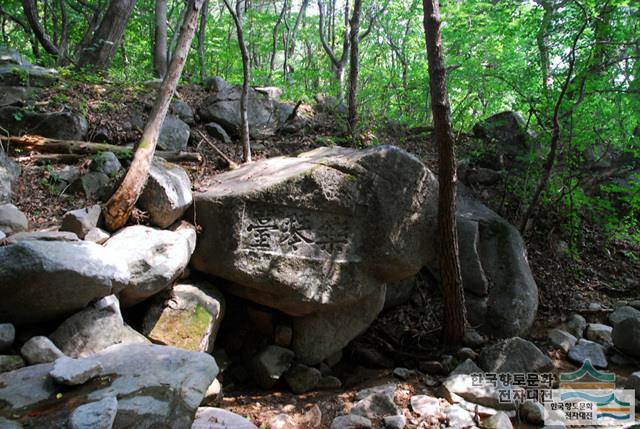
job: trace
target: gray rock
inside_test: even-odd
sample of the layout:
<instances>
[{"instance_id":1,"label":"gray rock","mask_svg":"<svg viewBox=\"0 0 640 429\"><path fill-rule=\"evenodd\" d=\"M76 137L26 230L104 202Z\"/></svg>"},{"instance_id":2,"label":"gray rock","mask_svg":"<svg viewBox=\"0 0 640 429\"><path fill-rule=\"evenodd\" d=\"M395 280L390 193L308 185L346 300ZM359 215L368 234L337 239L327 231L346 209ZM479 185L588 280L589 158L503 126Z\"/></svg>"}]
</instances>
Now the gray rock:
<instances>
[{"instance_id":1,"label":"gray rock","mask_svg":"<svg viewBox=\"0 0 640 429\"><path fill-rule=\"evenodd\" d=\"M307 392L313 390L320 382L322 375L318 369L299 364L295 364L284 373L284 379L294 393L298 394Z\"/></svg>"},{"instance_id":2,"label":"gray rock","mask_svg":"<svg viewBox=\"0 0 640 429\"><path fill-rule=\"evenodd\" d=\"M543 425L545 417L545 409L543 405L538 402L527 400L520 405L520 416L527 422L536 425Z\"/></svg>"},{"instance_id":3,"label":"gray rock","mask_svg":"<svg viewBox=\"0 0 640 429\"><path fill-rule=\"evenodd\" d=\"M553 364L550 358L542 353L533 343L518 337L514 337L500 341L493 345L487 346L481 350L478 362L479 367L488 372L505 373L520 373L543 372L553 369Z\"/></svg>"},{"instance_id":4,"label":"gray rock","mask_svg":"<svg viewBox=\"0 0 640 429\"><path fill-rule=\"evenodd\" d=\"M221 141L226 144L232 143L231 138L222 126L215 122L211 122L206 124L205 125L205 130L210 136L215 138Z\"/></svg>"},{"instance_id":5,"label":"gray rock","mask_svg":"<svg viewBox=\"0 0 640 429\"><path fill-rule=\"evenodd\" d=\"M7 131L12 135L16 135L33 134L54 139L84 141L88 130L88 123L82 114L67 112L40 113L27 110L12 106L0 108L0 122ZM0 76L2 73L2 66L0 66Z\"/></svg>"},{"instance_id":6,"label":"gray rock","mask_svg":"<svg viewBox=\"0 0 640 429\"><path fill-rule=\"evenodd\" d=\"M44 336L34 336L24 343L20 350L20 353L27 362L32 365L52 362L59 358L64 356L64 353L48 338Z\"/></svg>"},{"instance_id":7,"label":"gray rock","mask_svg":"<svg viewBox=\"0 0 640 429\"><path fill-rule=\"evenodd\" d=\"M10 64L8 63L0 64L0 85L5 86L45 87L52 85L58 78L56 69L50 69L31 64L26 61L20 64Z\"/></svg>"},{"instance_id":8,"label":"gray rock","mask_svg":"<svg viewBox=\"0 0 640 429\"><path fill-rule=\"evenodd\" d=\"M80 241L73 242L22 241L16 244L0 247L0 294L3 298L0 302L0 312L5 320L16 324L33 323L60 318L86 307L91 301L119 292L130 282L130 274L126 265L119 255L94 243Z\"/></svg>"},{"instance_id":9,"label":"gray rock","mask_svg":"<svg viewBox=\"0 0 640 429\"><path fill-rule=\"evenodd\" d=\"M468 347L475 348L481 347L487 342L486 338L479 333L474 329L470 328L466 328L463 340L463 344Z\"/></svg>"},{"instance_id":10,"label":"gray rock","mask_svg":"<svg viewBox=\"0 0 640 429\"><path fill-rule=\"evenodd\" d=\"M571 315L566 323L566 330L571 334L577 338L582 338L586 329L587 325L586 319L582 316L575 313Z\"/></svg>"},{"instance_id":11,"label":"gray rock","mask_svg":"<svg viewBox=\"0 0 640 429\"><path fill-rule=\"evenodd\" d=\"M478 355L479 354L472 349L468 347L463 347L458 350L457 350L455 355L456 359L463 360L469 359L473 360L477 359Z\"/></svg>"},{"instance_id":12,"label":"gray rock","mask_svg":"<svg viewBox=\"0 0 640 429\"><path fill-rule=\"evenodd\" d=\"M81 170L78 166L73 166L65 165L64 167L56 172L58 180L66 184L70 184L77 180L81 175Z\"/></svg>"},{"instance_id":13,"label":"gray rock","mask_svg":"<svg viewBox=\"0 0 640 429\"><path fill-rule=\"evenodd\" d=\"M28 63L20 54L16 49L12 48L2 45L0 45L0 65L5 65L9 64L18 65L23 65Z\"/></svg>"},{"instance_id":14,"label":"gray rock","mask_svg":"<svg viewBox=\"0 0 640 429\"><path fill-rule=\"evenodd\" d=\"M467 401L494 409L509 410L514 408L514 404L505 402L500 399L500 390L511 390L511 386L503 383L499 383L495 386L488 382L479 385L472 375L459 374L449 376L442 385L444 396L450 403L458 403L463 401Z\"/></svg>"},{"instance_id":15,"label":"gray rock","mask_svg":"<svg viewBox=\"0 0 640 429\"><path fill-rule=\"evenodd\" d=\"M155 343L173 346L189 350L212 353L215 339L224 315L225 301L223 296L214 285L204 282L177 283L171 290L164 294L159 294L152 298L151 302L144 316L142 324L142 332Z\"/></svg>"},{"instance_id":16,"label":"gray rock","mask_svg":"<svg viewBox=\"0 0 640 429\"><path fill-rule=\"evenodd\" d=\"M612 339L616 348L625 353L636 358L640 358L640 318L628 318L616 324L613 329L612 334Z\"/></svg>"},{"instance_id":17,"label":"gray rock","mask_svg":"<svg viewBox=\"0 0 640 429\"><path fill-rule=\"evenodd\" d=\"M84 240L93 242L98 244L102 244L106 242L111 236L108 232L100 228L92 228L85 234Z\"/></svg>"},{"instance_id":18,"label":"gray rock","mask_svg":"<svg viewBox=\"0 0 640 429\"><path fill-rule=\"evenodd\" d=\"M390 415L397 415L402 414L400 410L395 404L392 398L383 393L375 393L362 399L355 404L351 410L351 414L359 415L371 419L381 418Z\"/></svg>"},{"instance_id":19,"label":"gray rock","mask_svg":"<svg viewBox=\"0 0 640 429\"><path fill-rule=\"evenodd\" d=\"M9 203L4 204L0 204L0 231L4 232L7 236L19 232L28 230L28 221L25 215L17 207Z\"/></svg>"},{"instance_id":20,"label":"gray rock","mask_svg":"<svg viewBox=\"0 0 640 429\"><path fill-rule=\"evenodd\" d=\"M401 367L395 367L393 371L393 375L403 380L406 380L413 376L417 374L416 371Z\"/></svg>"},{"instance_id":21,"label":"gray rock","mask_svg":"<svg viewBox=\"0 0 640 429\"><path fill-rule=\"evenodd\" d=\"M40 364L0 375L0 400L3 404L0 416L8 417L20 411L21 416L31 415L29 428L51 428L51 414L65 421L79 403L95 402L110 397L118 397L118 410L114 424L114 428L148 428L155 427L190 428L197 408L201 402L208 387L219 371L212 356L207 354L192 352L164 346L138 345L115 345L93 356L90 360L100 363L104 369L99 374L100 382L87 384L73 393L56 398L60 391L47 375L53 368L54 364ZM50 413L31 413L39 409L44 401L51 404Z\"/></svg>"},{"instance_id":22,"label":"gray rock","mask_svg":"<svg viewBox=\"0 0 640 429\"><path fill-rule=\"evenodd\" d=\"M341 388L342 384L341 380L334 376L328 375L322 377L316 387L320 390L332 390Z\"/></svg>"},{"instance_id":23,"label":"gray rock","mask_svg":"<svg viewBox=\"0 0 640 429\"><path fill-rule=\"evenodd\" d=\"M20 174L20 167L5 153L3 149L0 149L0 204L11 202L11 197L14 185Z\"/></svg>"},{"instance_id":24,"label":"gray rock","mask_svg":"<svg viewBox=\"0 0 640 429\"><path fill-rule=\"evenodd\" d=\"M226 90L232 86L221 77L217 76L214 77L210 77L206 79L203 83L204 87L208 90L216 92L221 92Z\"/></svg>"},{"instance_id":25,"label":"gray rock","mask_svg":"<svg viewBox=\"0 0 640 429\"><path fill-rule=\"evenodd\" d=\"M112 429L118 410L118 400L114 397L107 397L101 400L82 405L75 409L69 417L69 429Z\"/></svg>"},{"instance_id":26,"label":"gray rock","mask_svg":"<svg viewBox=\"0 0 640 429\"><path fill-rule=\"evenodd\" d=\"M629 305L630 306L638 310L640 310L640 300L634 300L630 302Z\"/></svg>"},{"instance_id":27,"label":"gray rock","mask_svg":"<svg viewBox=\"0 0 640 429\"><path fill-rule=\"evenodd\" d=\"M473 167L465 169L462 175L462 179L465 184L472 184L483 185L487 186L495 184L501 180L502 176L498 171L489 168L479 167Z\"/></svg>"},{"instance_id":28,"label":"gray rock","mask_svg":"<svg viewBox=\"0 0 640 429\"><path fill-rule=\"evenodd\" d=\"M630 306L623 306L615 309L609 316L609 321L614 328L618 323L630 318L640 319L640 310L634 308Z\"/></svg>"},{"instance_id":29,"label":"gray rock","mask_svg":"<svg viewBox=\"0 0 640 429\"><path fill-rule=\"evenodd\" d=\"M6 239L6 244L15 244L22 241L53 241L76 242L80 241L78 237L75 233L62 231L46 231L42 231L20 232L12 235Z\"/></svg>"},{"instance_id":30,"label":"gray rock","mask_svg":"<svg viewBox=\"0 0 640 429\"><path fill-rule=\"evenodd\" d=\"M262 389L270 389L291 365L294 355L293 351L277 346L268 346L254 357L251 362L251 372L254 380Z\"/></svg>"},{"instance_id":31,"label":"gray rock","mask_svg":"<svg viewBox=\"0 0 640 429\"><path fill-rule=\"evenodd\" d=\"M484 429L512 429L513 427L510 419L507 414L503 412L499 412L492 416L491 416L483 421L481 427Z\"/></svg>"},{"instance_id":32,"label":"gray rock","mask_svg":"<svg viewBox=\"0 0 640 429\"><path fill-rule=\"evenodd\" d=\"M17 422L13 420L5 419L4 417L0 417L0 426L4 429L23 429L23 426Z\"/></svg>"},{"instance_id":33,"label":"gray rock","mask_svg":"<svg viewBox=\"0 0 640 429\"><path fill-rule=\"evenodd\" d=\"M220 408L204 407L197 408L198 409L191 429L258 429L258 427L253 424L248 420L243 417Z\"/></svg>"},{"instance_id":34,"label":"gray rock","mask_svg":"<svg viewBox=\"0 0 640 429\"><path fill-rule=\"evenodd\" d=\"M526 334L532 326L538 306L538 289L530 270L523 241L517 229L470 195L464 188L460 186L457 198L456 217L460 234L461 250L461 263L467 310L471 322L478 325L481 332L503 337L517 336ZM437 271L437 266L430 264L431 269ZM487 281L485 288L483 274Z\"/></svg>"},{"instance_id":35,"label":"gray rock","mask_svg":"<svg viewBox=\"0 0 640 429\"><path fill-rule=\"evenodd\" d=\"M134 305L171 286L175 280L179 277L187 266L193 249L186 238L180 233L171 231L159 230L144 226L138 225L124 228L114 235L104 244L104 248L116 254L125 261L131 273L131 278L126 287L120 294L121 305L125 307Z\"/></svg>"},{"instance_id":36,"label":"gray rock","mask_svg":"<svg viewBox=\"0 0 640 429\"><path fill-rule=\"evenodd\" d=\"M3 351L11 347L15 339L15 328L13 324L9 323L0 323L0 351Z\"/></svg>"},{"instance_id":37,"label":"gray rock","mask_svg":"<svg viewBox=\"0 0 640 429\"><path fill-rule=\"evenodd\" d=\"M413 395L410 401L411 405L411 409L417 414L423 417L435 416L439 415L443 411L441 410L440 399L426 395Z\"/></svg>"},{"instance_id":38,"label":"gray rock","mask_svg":"<svg viewBox=\"0 0 640 429\"><path fill-rule=\"evenodd\" d=\"M115 344L144 343L150 343L145 337L138 333L132 334L132 329L125 325L121 314L118 299L114 296L108 296L98 301L91 306L75 314L63 322L50 336L51 340L61 349L63 353L74 358L90 356Z\"/></svg>"},{"instance_id":39,"label":"gray rock","mask_svg":"<svg viewBox=\"0 0 640 429\"><path fill-rule=\"evenodd\" d=\"M445 414L449 423L449 427L458 428L475 427L475 423L472 416L470 412L469 412L459 405L456 404L449 407L445 410Z\"/></svg>"},{"instance_id":40,"label":"gray rock","mask_svg":"<svg viewBox=\"0 0 640 429\"><path fill-rule=\"evenodd\" d=\"M393 383L384 385L376 386L358 391L356 394L356 400L359 401L373 395L379 395L381 394L387 396L392 401L398 386Z\"/></svg>"},{"instance_id":41,"label":"gray rock","mask_svg":"<svg viewBox=\"0 0 640 429\"><path fill-rule=\"evenodd\" d=\"M610 326L602 324L592 323L588 325L586 332L586 338L591 341L598 343L604 347L606 351L613 346L612 334L613 328Z\"/></svg>"},{"instance_id":42,"label":"gray rock","mask_svg":"<svg viewBox=\"0 0 640 429\"><path fill-rule=\"evenodd\" d=\"M191 125L195 125L194 113L193 109L185 102L181 100L175 99L171 101L169 111L171 113L187 124Z\"/></svg>"},{"instance_id":43,"label":"gray rock","mask_svg":"<svg viewBox=\"0 0 640 429\"><path fill-rule=\"evenodd\" d=\"M217 89L215 93L206 98L198 110L201 118L206 122L215 122L221 125L231 135L239 135L240 121L240 108L241 86L233 86L220 81L215 85ZM274 134L280 125L284 123L287 117L293 111L293 106L287 105L274 100L269 94L250 88L249 93L247 111L251 137L256 137Z\"/></svg>"},{"instance_id":44,"label":"gray rock","mask_svg":"<svg viewBox=\"0 0 640 429\"><path fill-rule=\"evenodd\" d=\"M559 329L553 329L548 332L547 337L552 345L556 348L561 349L565 352L567 352L577 343L577 338L571 334L563 330Z\"/></svg>"},{"instance_id":45,"label":"gray rock","mask_svg":"<svg viewBox=\"0 0 640 429\"><path fill-rule=\"evenodd\" d=\"M401 305L408 301L417 286L416 280L416 276L412 276L407 279L392 283L387 283L385 298L384 309L385 310Z\"/></svg>"},{"instance_id":46,"label":"gray rock","mask_svg":"<svg viewBox=\"0 0 640 429\"><path fill-rule=\"evenodd\" d=\"M95 155L92 160L90 167L92 171L100 172L110 177L112 177L117 173L122 170L122 166L119 160L113 152L107 151L105 152L101 152Z\"/></svg>"},{"instance_id":47,"label":"gray rock","mask_svg":"<svg viewBox=\"0 0 640 429\"><path fill-rule=\"evenodd\" d=\"M216 377L207 390L203 401L203 402L209 405L214 404L218 404L222 402L223 396L222 386Z\"/></svg>"},{"instance_id":48,"label":"gray rock","mask_svg":"<svg viewBox=\"0 0 640 429\"><path fill-rule=\"evenodd\" d=\"M0 107L15 105L19 106L23 105L32 98L34 92L33 88L29 88L16 86L2 86L0 89Z\"/></svg>"},{"instance_id":49,"label":"gray rock","mask_svg":"<svg viewBox=\"0 0 640 429\"><path fill-rule=\"evenodd\" d=\"M329 429L368 429L372 428L372 422L368 419L362 416L350 414L347 415L335 417Z\"/></svg>"},{"instance_id":50,"label":"gray rock","mask_svg":"<svg viewBox=\"0 0 640 429\"><path fill-rule=\"evenodd\" d=\"M475 136L479 137L488 141L493 141L497 142L498 153L513 156L521 155L528 153L530 149L529 138L526 127L526 123L524 119L518 112L506 111L494 115L475 125L473 129Z\"/></svg>"},{"instance_id":51,"label":"gray rock","mask_svg":"<svg viewBox=\"0 0 640 429\"><path fill-rule=\"evenodd\" d=\"M8 372L16 370L25 366L25 362L20 356L14 355L0 355L0 373Z\"/></svg>"},{"instance_id":52,"label":"gray rock","mask_svg":"<svg viewBox=\"0 0 640 429\"><path fill-rule=\"evenodd\" d=\"M592 365L597 368L606 368L608 364L603 348L600 344L584 339L580 339L575 346L570 349L568 355L569 360L581 366L586 360L590 360Z\"/></svg>"},{"instance_id":53,"label":"gray rock","mask_svg":"<svg viewBox=\"0 0 640 429\"><path fill-rule=\"evenodd\" d=\"M179 219L192 204L191 182L187 174L180 166L168 162L161 158L154 158L149 173L149 177L144 189L137 203L139 207L148 212L151 223L161 228L166 228Z\"/></svg>"},{"instance_id":54,"label":"gray rock","mask_svg":"<svg viewBox=\"0 0 640 429\"><path fill-rule=\"evenodd\" d=\"M319 311L310 315L294 318L293 325L293 349L299 362L309 365L314 365L342 349L354 338L364 332L377 316L384 305L385 288L383 284L380 290L352 305L337 307L330 307L324 311ZM356 308L364 311L354 311Z\"/></svg>"},{"instance_id":55,"label":"gray rock","mask_svg":"<svg viewBox=\"0 0 640 429\"><path fill-rule=\"evenodd\" d=\"M64 356L59 358L54 362L53 367L49 373L53 380L60 384L72 386L84 384L89 380L99 375L103 369L99 361L96 361L88 359L75 359Z\"/></svg>"},{"instance_id":56,"label":"gray rock","mask_svg":"<svg viewBox=\"0 0 640 429\"><path fill-rule=\"evenodd\" d=\"M81 193L85 195L85 197L91 200L107 200L111 195L113 191L113 183L107 175L101 172L97 172L93 171L83 175L73 182L69 188L70 191L74 193Z\"/></svg>"},{"instance_id":57,"label":"gray rock","mask_svg":"<svg viewBox=\"0 0 640 429\"><path fill-rule=\"evenodd\" d=\"M474 361L470 359L466 359L466 360L459 364L449 375L465 375L478 374L483 373L482 369L477 366Z\"/></svg>"},{"instance_id":58,"label":"gray rock","mask_svg":"<svg viewBox=\"0 0 640 429\"><path fill-rule=\"evenodd\" d=\"M80 239L84 239L89 230L97 227L100 220L102 211L100 205L96 205L86 208L69 211L64 215L60 229L62 231L67 231L75 233Z\"/></svg>"},{"instance_id":59,"label":"gray rock","mask_svg":"<svg viewBox=\"0 0 640 429\"><path fill-rule=\"evenodd\" d=\"M383 418L383 421L385 428L390 429L403 429L406 425L406 419L404 416L400 415L395 415L397 416L387 416Z\"/></svg>"},{"instance_id":60,"label":"gray rock","mask_svg":"<svg viewBox=\"0 0 640 429\"><path fill-rule=\"evenodd\" d=\"M188 143L190 135L190 127L184 122L176 117L171 115L167 115L161 128L157 143L157 147L163 150L170 151L181 151L185 149Z\"/></svg>"},{"instance_id":61,"label":"gray rock","mask_svg":"<svg viewBox=\"0 0 640 429\"><path fill-rule=\"evenodd\" d=\"M635 371L637 372L632 373L627 379L624 385L625 389L630 389L635 390L635 395L638 400L640 400L640 371Z\"/></svg>"}]
</instances>

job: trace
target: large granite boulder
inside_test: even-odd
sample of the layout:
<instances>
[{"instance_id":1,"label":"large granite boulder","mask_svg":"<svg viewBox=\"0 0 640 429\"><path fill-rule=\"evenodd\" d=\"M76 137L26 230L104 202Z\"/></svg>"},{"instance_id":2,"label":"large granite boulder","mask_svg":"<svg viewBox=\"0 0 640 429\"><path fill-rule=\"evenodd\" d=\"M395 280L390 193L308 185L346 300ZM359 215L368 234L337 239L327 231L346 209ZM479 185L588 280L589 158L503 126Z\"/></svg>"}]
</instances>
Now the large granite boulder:
<instances>
[{"instance_id":1,"label":"large granite boulder","mask_svg":"<svg viewBox=\"0 0 640 429\"><path fill-rule=\"evenodd\" d=\"M132 306L171 286L186 268L193 250L193 241L186 235L192 235L195 241L195 230L171 231L161 230L139 225L124 228L114 235L104 244L105 248L120 256L125 262L132 274L129 282L119 296L122 307Z\"/></svg>"},{"instance_id":2,"label":"large granite boulder","mask_svg":"<svg viewBox=\"0 0 640 429\"><path fill-rule=\"evenodd\" d=\"M520 155L527 154L530 149L530 137L526 127L526 121L518 112L506 111L494 115L475 125L473 129L475 136L497 144L497 148L498 154L514 157Z\"/></svg>"},{"instance_id":3,"label":"large granite boulder","mask_svg":"<svg viewBox=\"0 0 640 429\"><path fill-rule=\"evenodd\" d=\"M183 282L175 285L171 290L166 293L157 295L153 298L143 319L142 328L143 333L155 343L169 345L195 351L212 352L216 336L223 318L225 302L223 295L211 284L201 281L187 283Z\"/></svg>"},{"instance_id":4,"label":"large granite boulder","mask_svg":"<svg viewBox=\"0 0 640 429\"><path fill-rule=\"evenodd\" d=\"M523 335L530 329L536 314L538 303L538 290L527 260L525 244L516 228L480 202L469 195L465 188L459 187L456 216L458 228L460 262L468 314L471 323L487 333L503 337ZM437 266L432 266L433 270L437 272Z\"/></svg>"},{"instance_id":5,"label":"large granite boulder","mask_svg":"<svg viewBox=\"0 0 640 429\"><path fill-rule=\"evenodd\" d=\"M11 106L0 108L0 122L7 131L12 135L33 134L55 139L68 140L84 140L88 130L88 124L84 116L77 113L66 112L39 113Z\"/></svg>"},{"instance_id":6,"label":"large granite boulder","mask_svg":"<svg viewBox=\"0 0 640 429\"><path fill-rule=\"evenodd\" d=\"M227 288L229 292L298 317L294 327L294 350L301 355L303 364L318 362L345 345L377 316L384 302L384 283L402 280L416 273L426 264L434 260L435 248L432 238L436 227L437 180L418 159L395 147L382 146L362 151L343 148L322 148L294 157L278 157L254 163L216 177L216 185L206 192L194 195L195 218L203 230L191 262L194 269L230 280L236 284ZM351 313L340 319L345 324L333 327L343 334L331 347L326 347L325 332L317 328L335 323L337 313ZM301 330L310 336L302 339ZM366 301L376 305L360 305Z\"/></svg>"},{"instance_id":7,"label":"large granite boulder","mask_svg":"<svg viewBox=\"0 0 640 429\"><path fill-rule=\"evenodd\" d=\"M215 78L219 80L212 86L214 93L205 99L198 111L201 118L204 122L215 122L219 124L232 136L238 136L241 123L240 118L240 102L242 87L229 85L220 78ZM280 125L284 123L293 110L293 106L279 102L272 91L263 91L250 88L247 112L251 136L255 137L274 134Z\"/></svg>"},{"instance_id":8,"label":"large granite boulder","mask_svg":"<svg viewBox=\"0 0 640 429\"><path fill-rule=\"evenodd\" d=\"M190 428L197 409L218 372L218 368L212 356L165 346L136 344L132 345L115 345L89 358L81 359L98 363L102 367L96 379L81 386L64 388L64 393L60 394L60 387L55 385L49 374L54 367L53 363L36 365L0 375L0 416L31 428L65 427L73 411L84 404L93 403L109 398L117 398L117 413L112 428Z\"/></svg>"},{"instance_id":9,"label":"large granite boulder","mask_svg":"<svg viewBox=\"0 0 640 429\"><path fill-rule=\"evenodd\" d=\"M123 259L117 254L95 243L79 241L32 241L26 240L0 248L0 320L17 324L30 323L55 319L85 308L91 301L119 292L129 283L130 273Z\"/></svg>"},{"instance_id":10,"label":"large granite boulder","mask_svg":"<svg viewBox=\"0 0 640 429\"><path fill-rule=\"evenodd\" d=\"M190 135L190 126L180 119L169 114L165 119L161 128L157 143L158 148L168 151L180 151L185 149L188 143Z\"/></svg>"},{"instance_id":11,"label":"large granite boulder","mask_svg":"<svg viewBox=\"0 0 640 429\"><path fill-rule=\"evenodd\" d=\"M32 64L26 60L14 49L4 46L0 46L0 86L4 86L15 87L19 86L36 87L42 87L47 86L53 83L57 80L57 71Z\"/></svg>"},{"instance_id":12,"label":"large granite boulder","mask_svg":"<svg viewBox=\"0 0 640 429\"><path fill-rule=\"evenodd\" d=\"M17 180L20 174L20 167L0 148L0 204L10 202L14 184Z\"/></svg>"}]
</instances>

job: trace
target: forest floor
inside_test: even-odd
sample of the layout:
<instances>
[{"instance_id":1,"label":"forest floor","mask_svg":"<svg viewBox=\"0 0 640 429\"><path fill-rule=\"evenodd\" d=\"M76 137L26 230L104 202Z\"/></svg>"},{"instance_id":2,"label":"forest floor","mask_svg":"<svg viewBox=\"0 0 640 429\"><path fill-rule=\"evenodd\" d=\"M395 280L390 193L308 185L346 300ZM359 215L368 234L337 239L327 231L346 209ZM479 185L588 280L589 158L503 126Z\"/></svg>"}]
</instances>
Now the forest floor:
<instances>
[{"instance_id":1,"label":"forest floor","mask_svg":"<svg viewBox=\"0 0 640 429\"><path fill-rule=\"evenodd\" d=\"M592 318L605 320L614 303L623 298L628 300L640 298L640 247L624 242L613 241L585 218L574 252L565 251L563 243L571 241L562 231L560 215L550 210L537 218L535 228L525 237L530 265L540 293L538 316L531 338L544 350L549 350L545 343L546 329L560 324L570 313L592 314ZM399 385L395 402L406 405L413 394L432 393L443 378L416 375L407 380L398 380L388 369L374 370L346 365L343 371L352 375L342 389L295 395L282 389L266 392L245 386L225 386L224 408L250 418L258 427L268 422L271 417L284 412L306 427L329 427L334 416L346 413L354 401L355 393L365 387L393 382ZM136 116L144 122L156 93L141 87L124 87L117 85L82 83L71 81L40 93L34 108L49 111L77 110L85 114L90 125L89 141L99 133L108 136L111 143L121 144L137 142L142 130L130 126ZM62 164L37 162L29 158L29 154L12 149L11 154L21 165L22 173L13 201L28 216L32 229L42 229L59 225L65 212L94 203L79 196L58 191L49 178L62 168ZM320 146L343 143L341 125L334 115L315 112L311 105L302 105L299 114L305 124L297 134L278 135L253 142L254 159L299 153ZM416 344L423 344L422 351L431 350L436 361L445 350L439 344L436 334L431 332L420 338L416 337L425 321L414 305L408 304L385 311L359 341L375 344L380 332L390 328L406 334L405 350L396 349L393 358L395 366L409 366L416 361L410 355L416 352ZM364 146L372 144L393 144L419 157L432 171L437 172L437 151L428 131L386 125L364 135ZM192 150L199 150L205 157L204 163L181 163L192 178L194 190L203 190L214 182L216 174L226 170L223 162L200 141L192 141ZM502 185L491 187L471 189L484 203L512 222L509 214L499 210L504 205ZM207 94L199 86L184 86L179 89L179 97L193 107L198 106ZM231 159L241 160L241 149L237 143L227 144L215 142ZM458 148L459 160L469 156L473 143L463 136ZM569 365L557 352L549 352L559 370ZM600 303L600 310L589 310L590 303ZM408 414L408 422L418 422L417 416ZM89 159L78 163L86 168ZM205 130L200 124L196 129Z\"/></svg>"}]
</instances>

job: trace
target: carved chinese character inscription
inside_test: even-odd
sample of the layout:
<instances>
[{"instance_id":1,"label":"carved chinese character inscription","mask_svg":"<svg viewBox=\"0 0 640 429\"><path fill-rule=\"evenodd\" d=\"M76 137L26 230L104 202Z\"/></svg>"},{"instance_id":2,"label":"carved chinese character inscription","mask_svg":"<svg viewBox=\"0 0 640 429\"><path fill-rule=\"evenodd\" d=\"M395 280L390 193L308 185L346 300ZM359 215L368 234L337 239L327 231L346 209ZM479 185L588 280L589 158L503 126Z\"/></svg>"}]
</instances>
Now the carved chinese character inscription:
<instances>
[{"instance_id":1,"label":"carved chinese character inscription","mask_svg":"<svg viewBox=\"0 0 640 429\"><path fill-rule=\"evenodd\" d=\"M242 248L257 251L283 253L292 253L310 256L320 256L321 254L338 255L344 254L348 249L350 241L349 227L346 216L324 212L283 206L248 204L245 209L242 224Z\"/></svg>"}]
</instances>

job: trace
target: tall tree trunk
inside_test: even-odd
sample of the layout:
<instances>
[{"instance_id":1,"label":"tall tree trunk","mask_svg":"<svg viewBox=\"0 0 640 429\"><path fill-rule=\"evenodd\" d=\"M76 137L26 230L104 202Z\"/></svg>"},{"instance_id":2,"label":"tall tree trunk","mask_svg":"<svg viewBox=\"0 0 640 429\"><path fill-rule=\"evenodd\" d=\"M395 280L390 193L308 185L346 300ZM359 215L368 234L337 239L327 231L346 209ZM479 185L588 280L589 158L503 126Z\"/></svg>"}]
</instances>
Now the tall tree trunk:
<instances>
[{"instance_id":1,"label":"tall tree trunk","mask_svg":"<svg viewBox=\"0 0 640 429\"><path fill-rule=\"evenodd\" d=\"M357 127L357 105L358 83L359 61L359 35L362 0L354 0L354 5L352 17L350 23L350 60L349 83L348 112L347 120L353 144L357 144L357 136L358 132Z\"/></svg>"},{"instance_id":2,"label":"tall tree trunk","mask_svg":"<svg viewBox=\"0 0 640 429\"><path fill-rule=\"evenodd\" d=\"M551 76L549 52L549 36L551 31L555 9L554 7L553 0L535 0L544 10L543 18L538 30L536 37L539 55L540 66L542 74L542 83L545 90L549 89L552 83Z\"/></svg>"},{"instance_id":3,"label":"tall tree trunk","mask_svg":"<svg viewBox=\"0 0 640 429\"><path fill-rule=\"evenodd\" d=\"M288 48L289 50L289 57L293 56L295 52L295 45L298 31L302 21L305 15L309 0L303 0L293 28L289 36Z\"/></svg>"},{"instance_id":4,"label":"tall tree trunk","mask_svg":"<svg viewBox=\"0 0 640 429\"><path fill-rule=\"evenodd\" d=\"M136 0L112 0L104 16L100 25L94 34L91 43L81 51L77 64L79 68L86 67L100 71L106 71L112 60L122 39L127 23L132 12Z\"/></svg>"},{"instance_id":5,"label":"tall tree trunk","mask_svg":"<svg viewBox=\"0 0 640 429\"><path fill-rule=\"evenodd\" d=\"M186 61L197 24L198 15L204 0L188 0L179 39L173 56L155 102L132 162L122 183L107 203L103 211L107 228L113 232L125 225L146 183L161 127L163 123Z\"/></svg>"},{"instance_id":6,"label":"tall tree trunk","mask_svg":"<svg viewBox=\"0 0 640 429\"><path fill-rule=\"evenodd\" d=\"M435 132L434 135L438 145L439 159L438 239L439 243L439 263L444 299L444 340L450 344L459 344L463 339L466 321L463 288L458 253L457 231L455 215L456 181L456 163L448 93L446 71L440 30L441 22L438 0L423 0L424 14L424 24L429 70L431 101Z\"/></svg>"},{"instance_id":7,"label":"tall tree trunk","mask_svg":"<svg viewBox=\"0 0 640 429\"><path fill-rule=\"evenodd\" d=\"M236 0L236 5L235 12L229 3L229 0L224 0L225 5L229 11L233 19L236 29L239 47L241 52L243 67L243 83L240 102L240 107L241 125L240 134L243 151L244 163L250 163L252 160L250 142L249 124L247 111L248 107L248 97L250 81L250 64L249 51L245 42L242 21L242 9L241 2L244 0Z\"/></svg>"},{"instance_id":8,"label":"tall tree trunk","mask_svg":"<svg viewBox=\"0 0 640 429\"><path fill-rule=\"evenodd\" d=\"M275 59L277 51L277 37L280 25L286 12L287 8L287 0L284 0L282 8L272 32L272 49L270 58L269 79L271 80L275 67Z\"/></svg>"},{"instance_id":9,"label":"tall tree trunk","mask_svg":"<svg viewBox=\"0 0 640 429\"><path fill-rule=\"evenodd\" d=\"M163 79L167 71L167 0L156 0L155 5L154 49L153 54L154 66L154 70L157 77Z\"/></svg>"},{"instance_id":10,"label":"tall tree trunk","mask_svg":"<svg viewBox=\"0 0 640 429\"><path fill-rule=\"evenodd\" d=\"M206 47L205 43L206 39L206 29L209 12L209 0L205 0L202 9L199 28L198 33L198 51L200 70L200 77L201 81L205 80L207 76L206 57Z\"/></svg>"},{"instance_id":11,"label":"tall tree trunk","mask_svg":"<svg viewBox=\"0 0 640 429\"><path fill-rule=\"evenodd\" d=\"M57 56L59 55L59 49L49 38L40 22L38 17L37 6L35 0L23 0L23 9L28 22L36 37L43 47L45 51L52 55Z\"/></svg>"}]
</instances>

